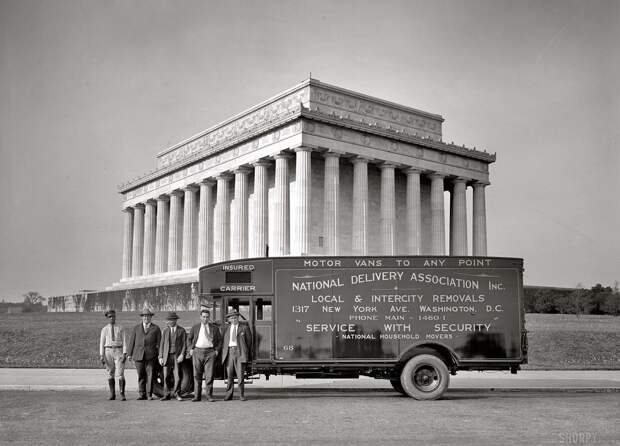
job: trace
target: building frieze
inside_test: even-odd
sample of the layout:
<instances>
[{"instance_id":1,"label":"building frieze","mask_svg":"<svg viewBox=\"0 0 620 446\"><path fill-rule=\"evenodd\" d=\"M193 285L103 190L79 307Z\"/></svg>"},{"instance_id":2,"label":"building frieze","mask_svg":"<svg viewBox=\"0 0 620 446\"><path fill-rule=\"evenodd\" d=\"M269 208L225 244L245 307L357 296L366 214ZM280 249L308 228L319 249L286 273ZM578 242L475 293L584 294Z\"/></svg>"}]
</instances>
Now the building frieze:
<instances>
[{"instance_id":1,"label":"building frieze","mask_svg":"<svg viewBox=\"0 0 620 446\"><path fill-rule=\"evenodd\" d=\"M416 133L412 134L406 131L389 126L385 127L380 123L375 121L355 120L349 117L332 113L326 114L322 110L304 109L301 114L302 118L330 124L335 127L331 130L336 138L344 131L340 128L345 128L361 132L362 144L369 139L373 134L378 136L432 149L482 161L490 164L496 160L496 155L478 150L434 140L431 138L422 136Z\"/></svg>"}]
</instances>

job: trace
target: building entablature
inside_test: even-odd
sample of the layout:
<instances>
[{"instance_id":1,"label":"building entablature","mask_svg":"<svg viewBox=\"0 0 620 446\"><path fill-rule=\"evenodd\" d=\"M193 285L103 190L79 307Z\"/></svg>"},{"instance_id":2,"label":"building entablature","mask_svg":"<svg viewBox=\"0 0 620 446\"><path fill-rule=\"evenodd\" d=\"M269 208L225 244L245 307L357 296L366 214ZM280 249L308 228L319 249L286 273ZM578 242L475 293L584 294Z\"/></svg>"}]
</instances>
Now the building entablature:
<instances>
[{"instance_id":1,"label":"building entablature","mask_svg":"<svg viewBox=\"0 0 620 446\"><path fill-rule=\"evenodd\" d=\"M124 195L123 207L132 207L139 203L181 190L189 185L198 184L208 179L212 180L223 174L232 174L241 166L252 166L257 163L275 159L277 155L286 154L290 158L294 156L295 150L302 147L312 149L316 156L322 158L326 151L338 152L342 158L351 162L357 158L363 158L376 165L387 163L393 164L397 169L404 170L414 168L425 174L432 172L440 172L449 179L460 177L468 179L468 183L477 182L488 182L488 164L484 161L465 157L373 134L363 133L353 129L334 126L324 122L305 120L299 121L226 151L220 152L127 191Z\"/></svg>"}]
</instances>

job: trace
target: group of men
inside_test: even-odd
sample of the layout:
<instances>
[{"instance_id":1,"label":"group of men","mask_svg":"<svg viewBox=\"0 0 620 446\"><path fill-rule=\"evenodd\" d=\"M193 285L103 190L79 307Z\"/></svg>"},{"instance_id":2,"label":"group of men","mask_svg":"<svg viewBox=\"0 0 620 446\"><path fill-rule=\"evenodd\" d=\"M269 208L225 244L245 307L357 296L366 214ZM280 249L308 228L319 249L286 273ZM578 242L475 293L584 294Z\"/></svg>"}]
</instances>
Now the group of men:
<instances>
[{"instance_id":1,"label":"group of men","mask_svg":"<svg viewBox=\"0 0 620 446\"><path fill-rule=\"evenodd\" d=\"M213 395L214 372L216 362L219 357L226 368L228 379L224 401L232 400L234 391L234 378L236 373L241 401L245 401L244 386L244 378L246 365L251 358L252 334L248 325L239 323L239 312L235 310L229 313L226 317L229 322L222 335L218 326L210 320L210 309L201 306L200 322L192 326L188 335L183 327L177 324L179 317L175 312L169 312L166 318L166 327L162 330L152 322L153 313L147 308L141 314L142 322L134 327L128 334L116 322L116 310L109 310L104 313L110 322L101 329L100 344L100 360L106 367L110 392L109 400L116 400L115 376L119 381L120 400L126 401L124 371L126 359L134 360L138 378L139 400L154 400L153 393L157 363L162 366L164 390L161 400L169 400L173 398L183 402L181 391L181 365L187 356L192 358L194 381L194 402L201 401L203 376L206 384L206 397L209 402L215 401ZM174 381L173 387L168 386L171 375Z\"/></svg>"}]
</instances>

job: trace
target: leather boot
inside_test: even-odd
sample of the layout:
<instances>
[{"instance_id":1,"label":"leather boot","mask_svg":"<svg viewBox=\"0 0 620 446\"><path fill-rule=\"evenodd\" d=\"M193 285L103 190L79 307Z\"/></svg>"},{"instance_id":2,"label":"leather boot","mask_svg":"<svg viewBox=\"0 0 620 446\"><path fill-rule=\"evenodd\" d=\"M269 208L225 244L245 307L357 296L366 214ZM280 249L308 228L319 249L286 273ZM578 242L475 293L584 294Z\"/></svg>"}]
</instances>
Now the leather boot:
<instances>
[{"instance_id":1,"label":"leather boot","mask_svg":"<svg viewBox=\"0 0 620 446\"><path fill-rule=\"evenodd\" d=\"M114 378L110 378L112 379L108 379L109 388L110 392L110 396L109 396L108 400L115 400L115 382Z\"/></svg>"},{"instance_id":2,"label":"leather boot","mask_svg":"<svg viewBox=\"0 0 620 446\"><path fill-rule=\"evenodd\" d=\"M126 401L125 392L125 380L124 378L120 378L119 381L119 387L121 399L122 401Z\"/></svg>"}]
</instances>

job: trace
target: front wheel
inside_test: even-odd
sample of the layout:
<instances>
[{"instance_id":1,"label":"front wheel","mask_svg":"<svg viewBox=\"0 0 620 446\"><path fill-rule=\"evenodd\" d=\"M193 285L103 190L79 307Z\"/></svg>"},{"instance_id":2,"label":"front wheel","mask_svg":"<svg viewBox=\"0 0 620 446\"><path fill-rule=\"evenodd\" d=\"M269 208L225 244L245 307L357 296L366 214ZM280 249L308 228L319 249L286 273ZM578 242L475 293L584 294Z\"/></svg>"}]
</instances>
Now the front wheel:
<instances>
[{"instance_id":1,"label":"front wheel","mask_svg":"<svg viewBox=\"0 0 620 446\"><path fill-rule=\"evenodd\" d=\"M400 379L390 379L390 382L393 388L398 392L404 395L406 394L405 390L404 390L400 381Z\"/></svg>"},{"instance_id":2,"label":"front wheel","mask_svg":"<svg viewBox=\"0 0 620 446\"><path fill-rule=\"evenodd\" d=\"M434 400L440 398L447 389L449 385L449 372L445 363L438 356L427 354L422 354L414 357L409 360L401 372L400 382L406 394L418 400Z\"/></svg>"}]
</instances>

